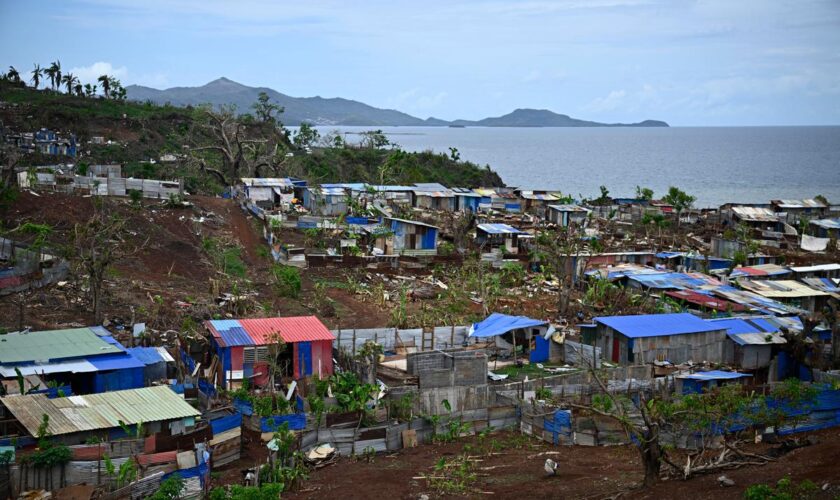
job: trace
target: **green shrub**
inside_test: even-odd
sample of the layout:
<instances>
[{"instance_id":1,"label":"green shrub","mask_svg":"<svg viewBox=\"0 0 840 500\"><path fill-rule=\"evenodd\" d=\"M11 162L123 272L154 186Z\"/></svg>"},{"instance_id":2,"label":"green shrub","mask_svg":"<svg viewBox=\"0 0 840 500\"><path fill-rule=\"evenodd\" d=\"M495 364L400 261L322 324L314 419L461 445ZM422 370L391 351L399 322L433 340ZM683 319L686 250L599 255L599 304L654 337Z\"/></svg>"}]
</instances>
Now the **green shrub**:
<instances>
[{"instance_id":1,"label":"green shrub","mask_svg":"<svg viewBox=\"0 0 840 500\"><path fill-rule=\"evenodd\" d=\"M299 269L295 267L282 265L274 265L271 269L276 281L275 287L279 295L284 297L295 298L299 296L301 289L301 278Z\"/></svg>"}]
</instances>

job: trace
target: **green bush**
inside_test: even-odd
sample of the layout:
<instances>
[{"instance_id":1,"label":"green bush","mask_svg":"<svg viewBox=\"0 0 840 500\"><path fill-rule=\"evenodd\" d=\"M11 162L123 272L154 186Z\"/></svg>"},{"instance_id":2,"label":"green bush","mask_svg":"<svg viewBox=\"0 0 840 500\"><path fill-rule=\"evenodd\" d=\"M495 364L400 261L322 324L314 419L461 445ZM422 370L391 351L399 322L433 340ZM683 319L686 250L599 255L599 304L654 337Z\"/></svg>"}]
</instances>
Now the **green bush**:
<instances>
[{"instance_id":1,"label":"green bush","mask_svg":"<svg viewBox=\"0 0 840 500\"><path fill-rule=\"evenodd\" d=\"M295 267L282 265L274 265L271 269L276 281L275 287L279 295L284 297L295 298L299 296L301 289L301 278L299 269Z\"/></svg>"}]
</instances>

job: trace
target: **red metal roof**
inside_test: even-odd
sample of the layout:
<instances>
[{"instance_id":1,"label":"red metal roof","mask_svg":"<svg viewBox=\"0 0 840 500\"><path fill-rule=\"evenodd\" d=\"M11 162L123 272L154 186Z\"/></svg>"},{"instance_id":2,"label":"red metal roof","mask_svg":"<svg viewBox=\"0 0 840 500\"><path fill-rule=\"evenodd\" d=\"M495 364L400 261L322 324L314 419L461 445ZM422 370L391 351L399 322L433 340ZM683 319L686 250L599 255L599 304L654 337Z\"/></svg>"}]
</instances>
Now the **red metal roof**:
<instances>
[{"instance_id":1,"label":"red metal roof","mask_svg":"<svg viewBox=\"0 0 840 500\"><path fill-rule=\"evenodd\" d=\"M238 320L239 323L253 340L256 345L264 345L272 343L271 336L278 332L285 343L289 343L327 340L331 341L336 340L334 336L316 316L301 316L299 317L286 317L251 319L244 319Z\"/></svg>"},{"instance_id":2,"label":"red metal roof","mask_svg":"<svg viewBox=\"0 0 840 500\"><path fill-rule=\"evenodd\" d=\"M688 290L679 290L677 291L670 291L664 292L667 296L687 302L696 305L718 311L725 311L740 312L748 310L745 306L730 301Z\"/></svg>"}]
</instances>

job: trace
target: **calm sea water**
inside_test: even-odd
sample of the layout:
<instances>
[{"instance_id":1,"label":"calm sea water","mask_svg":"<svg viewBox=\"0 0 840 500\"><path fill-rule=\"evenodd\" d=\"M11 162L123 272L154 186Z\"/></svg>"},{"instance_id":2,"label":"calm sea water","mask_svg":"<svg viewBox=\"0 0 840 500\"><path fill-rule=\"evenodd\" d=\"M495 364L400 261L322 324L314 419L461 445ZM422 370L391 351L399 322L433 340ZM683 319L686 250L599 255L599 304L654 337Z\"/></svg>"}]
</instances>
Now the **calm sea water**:
<instances>
[{"instance_id":1,"label":"calm sea water","mask_svg":"<svg viewBox=\"0 0 840 500\"><path fill-rule=\"evenodd\" d=\"M499 128L387 127L382 129L392 141L409 151L430 150L448 153L450 146L458 149L462 159L489 165L500 174L506 184L526 188L555 189L574 196L592 196L598 194L600 185L606 185L613 196L633 196L636 185L650 187L660 196L672 184L696 196L698 207L716 206L728 202L766 202L770 199L812 197L821 193L834 203L840 203L840 127L739 127L607 128ZM358 140L354 134L373 127L319 127L321 134L335 129L345 133L348 141Z\"/></svg>"}]
</instances>

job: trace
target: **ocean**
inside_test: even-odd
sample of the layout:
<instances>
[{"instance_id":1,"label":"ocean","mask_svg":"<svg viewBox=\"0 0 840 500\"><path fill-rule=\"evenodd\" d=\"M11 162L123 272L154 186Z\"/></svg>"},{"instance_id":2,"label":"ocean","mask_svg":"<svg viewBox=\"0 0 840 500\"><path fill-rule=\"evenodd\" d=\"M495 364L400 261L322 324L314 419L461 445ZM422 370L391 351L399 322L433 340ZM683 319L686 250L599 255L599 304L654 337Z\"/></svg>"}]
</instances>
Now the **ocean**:
<instances>
[{"instance_id":1,"label":"ocean","mask_svg":"<svg viewBox=\"0 0 840 500\"><path fill-rule=\"evenodd\" d=\"M405 151L431 150L448 154L450 147L457 148L462 159L492 167L507 185L525 188L558 190L575 197L592 197L599 194L599 186L605 185L613 197L633 197L636 185L653 188L656 196L664 195L670 185L676 186L697 197L696 207L714 207L728 202L767 203L770 199L809 198L822 194L834 203L840 203L840 126L812 127L682 127L660 128L560 128L332 127L318 127L321 134L336 130L345 133L348 141L356 142L358 132L379 128Z\"/></svg>"}]
</instances>

